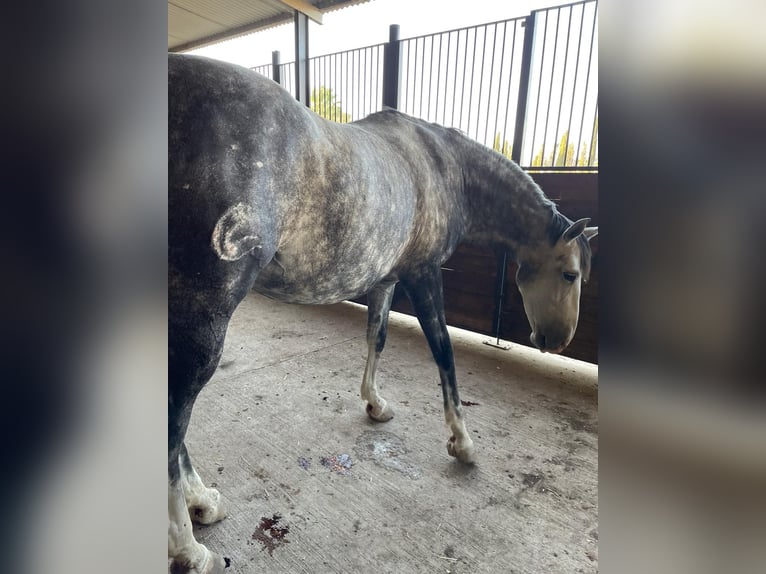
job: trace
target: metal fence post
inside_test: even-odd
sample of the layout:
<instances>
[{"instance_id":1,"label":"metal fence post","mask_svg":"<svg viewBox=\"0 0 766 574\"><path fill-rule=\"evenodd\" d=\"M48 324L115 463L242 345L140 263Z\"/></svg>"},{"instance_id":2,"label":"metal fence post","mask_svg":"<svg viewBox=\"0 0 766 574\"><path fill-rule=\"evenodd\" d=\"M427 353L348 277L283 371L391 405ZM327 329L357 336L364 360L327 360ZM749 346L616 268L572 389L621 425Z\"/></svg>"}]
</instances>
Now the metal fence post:
<instances>
[{"instance_id":1,"label":"metal fence post","mask_svg":"<svg viewBox=\"0 0 766 574\"><path fill-rule=\"evenodd\" d=\"M398 109L399 91L399 86L401 73L400 60L400 41L399 39L400 29L399 25L394 24L389 27L389 40L384 49L383 93L383 106L395 109Z\"/></svg>"},{"instance_id":2,"label":"metal fence post","mask_svg":"<svg viewBox=\"0 0 766 574\"><path fill-rule=\"evenodd\" d=\"M280 51L272 51L272 80L281 85Z\"/></svg>"},{"instance_id":3,"label":"metal fence post","mask_svg":"<svg viewBox=\"0 0 766 574\"><path fill-rule=\"evenodd\" d=\"M523 24L525 28L516 116L514 134L511 155L511 159L518 164L520 164L530 84L531 65L533 54L536 17L536 12L532 11L526 18ZM497 268L495 290L495 307L493 321L493 333L497 342L489 344L505 349L510 348L500 344L500 332L502 321L502 309L505 296L507 281L507 267L509 256L508 250L504 249L497 257Z\"/></svg>"},{"instance_id":4,"label":"metal fence post","mask_svg":"<svg viewBox=\"0 0 766 574\"><path fill-rule=\"evenodd\" d=\"M520 77L520 82L517 106L513 145L511 157L516 163L520 163L524 133L528 98L529 94L531 66L533 55L536 21L536 12L533 11L526 19L524 23L525 28Z\"/></svg>"},{"instance_id":5,"label":"metal fence post","mask_svg":"<svg viewBox=\"0 0 766 574\"><path fill-rule=\"evenodd\" d=\"M296 99L305 105L310 107L310 91L309 82L310 78L309 63L309 37L308 16L296 10L295 15L295 38L296 58L295 62L296 70Z\"/></svg>"}]
</instances>

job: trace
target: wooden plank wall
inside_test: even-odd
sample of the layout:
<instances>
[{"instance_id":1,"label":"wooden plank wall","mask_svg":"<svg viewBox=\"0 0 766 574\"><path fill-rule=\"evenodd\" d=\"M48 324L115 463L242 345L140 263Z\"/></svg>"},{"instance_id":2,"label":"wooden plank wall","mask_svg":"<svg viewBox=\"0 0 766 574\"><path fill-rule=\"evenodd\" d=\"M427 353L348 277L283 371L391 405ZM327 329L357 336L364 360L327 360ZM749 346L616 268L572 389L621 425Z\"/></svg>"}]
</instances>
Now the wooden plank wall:
<instances>
[{"instance_id":1,"label":"wooden plank wall","mask_svg":"<svg viewBox=\"0 0 766 574\"><path fill-rule=\"evenodd\" d=\"M445 312L448 324L491 336L495 309L494 295L497 267L497 256L492 249L462 244L443 266ZM598 174L552 173L531 173L533 177L549 197L558 204L559 210L573 220L590 216L592 225L598 225ZM582 289L579 324L574 339L562 355L594 363L598 363L598 237L591 241L594 255L590 280ZM501 339L530 346L529 337L531 330L524 311L521 296L515 283L516 266L514 262L509 262L505 297L501 309ZM414 315L411 305L401 287L397 284L392 310ZM365 298L360 298L356 302L365 303Z\"/></svg>"}]
</instances>

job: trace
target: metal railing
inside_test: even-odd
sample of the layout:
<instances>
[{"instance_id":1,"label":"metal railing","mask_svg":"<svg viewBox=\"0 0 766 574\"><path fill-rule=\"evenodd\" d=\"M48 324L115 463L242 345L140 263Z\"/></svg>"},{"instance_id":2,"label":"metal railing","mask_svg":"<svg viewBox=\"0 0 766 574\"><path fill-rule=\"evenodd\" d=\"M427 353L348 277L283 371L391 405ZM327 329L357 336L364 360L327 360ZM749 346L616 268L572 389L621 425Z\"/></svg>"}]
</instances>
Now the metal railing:
<instances>
[{"instance_id":1,"label":"metal railing","mask_svg":"<svg viewBox=\"0 0 766 574\"><path fill-rule=\"evenodd\" d=\"M534 11L529 16L399 40L397 27L392 26L390 43L309 58L310 107L322 116L340 122L357 120L383 108L385 94L395 94L386 104L414 116L462 130L469 136L514 160L524 167L545 170L595 169L598 164L598 139L597 44L598 0L585 1ZM294 63L280 64L277 53L271 65L257 66L254 70L277 81L295 94Z\"/></svg>"}]
</instances>

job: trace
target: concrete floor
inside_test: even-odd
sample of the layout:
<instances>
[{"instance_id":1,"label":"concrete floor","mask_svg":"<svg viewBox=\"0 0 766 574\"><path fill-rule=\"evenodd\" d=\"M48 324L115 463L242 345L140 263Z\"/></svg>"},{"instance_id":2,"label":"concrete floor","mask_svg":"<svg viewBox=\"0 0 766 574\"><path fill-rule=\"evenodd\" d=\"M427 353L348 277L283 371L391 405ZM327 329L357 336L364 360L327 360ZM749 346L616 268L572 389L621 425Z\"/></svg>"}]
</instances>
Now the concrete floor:
<instances>
[{"instance_id":1,"label":"concrete floor","mask_svg":"<svg viewBox=\"0 0 766 574\"><path fill-rule=\"evenodd\" d=\"M230 323L224 354L217 373L198 397L187 438L190 453L205 483L218 487L229 508L229 516L218 524L194 529L199 540L231 560L230 572L307 573L581 573L598 571L597 443L597 367L515 345L507 352L480 344L486 337L451 329L461 398L474 404L463 408L478 454L479 464L467 468L448 456L438 373L416 319L393 313L378 376L382 395L397 413L390 423L373 423L365 414L359 391L366 356L366 308L350 303L323 307L284 305L251 293L241 305Z\"/></svg>"}]
</instances>

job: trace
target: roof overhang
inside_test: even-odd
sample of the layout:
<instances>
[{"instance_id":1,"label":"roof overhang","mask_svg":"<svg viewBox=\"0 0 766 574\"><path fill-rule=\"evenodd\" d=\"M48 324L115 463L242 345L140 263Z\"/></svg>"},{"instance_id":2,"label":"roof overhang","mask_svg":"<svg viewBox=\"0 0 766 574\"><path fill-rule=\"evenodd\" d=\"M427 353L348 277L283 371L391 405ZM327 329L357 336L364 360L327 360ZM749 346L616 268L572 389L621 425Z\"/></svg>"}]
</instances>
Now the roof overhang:
<instances>
[{"instance_id":1,"label":"roof overhang","mask_svg":"<svg viewBox=\"0 0 766 574\"><path fill-rule=\"evenodd\" d=\"M269 28L291 21L296 12L302 12L311 19L321 24L324 13L356 4L367 2L369 0L168 0L168 51L175 52L186 51Z\"/></svg>"}]
</instances>

